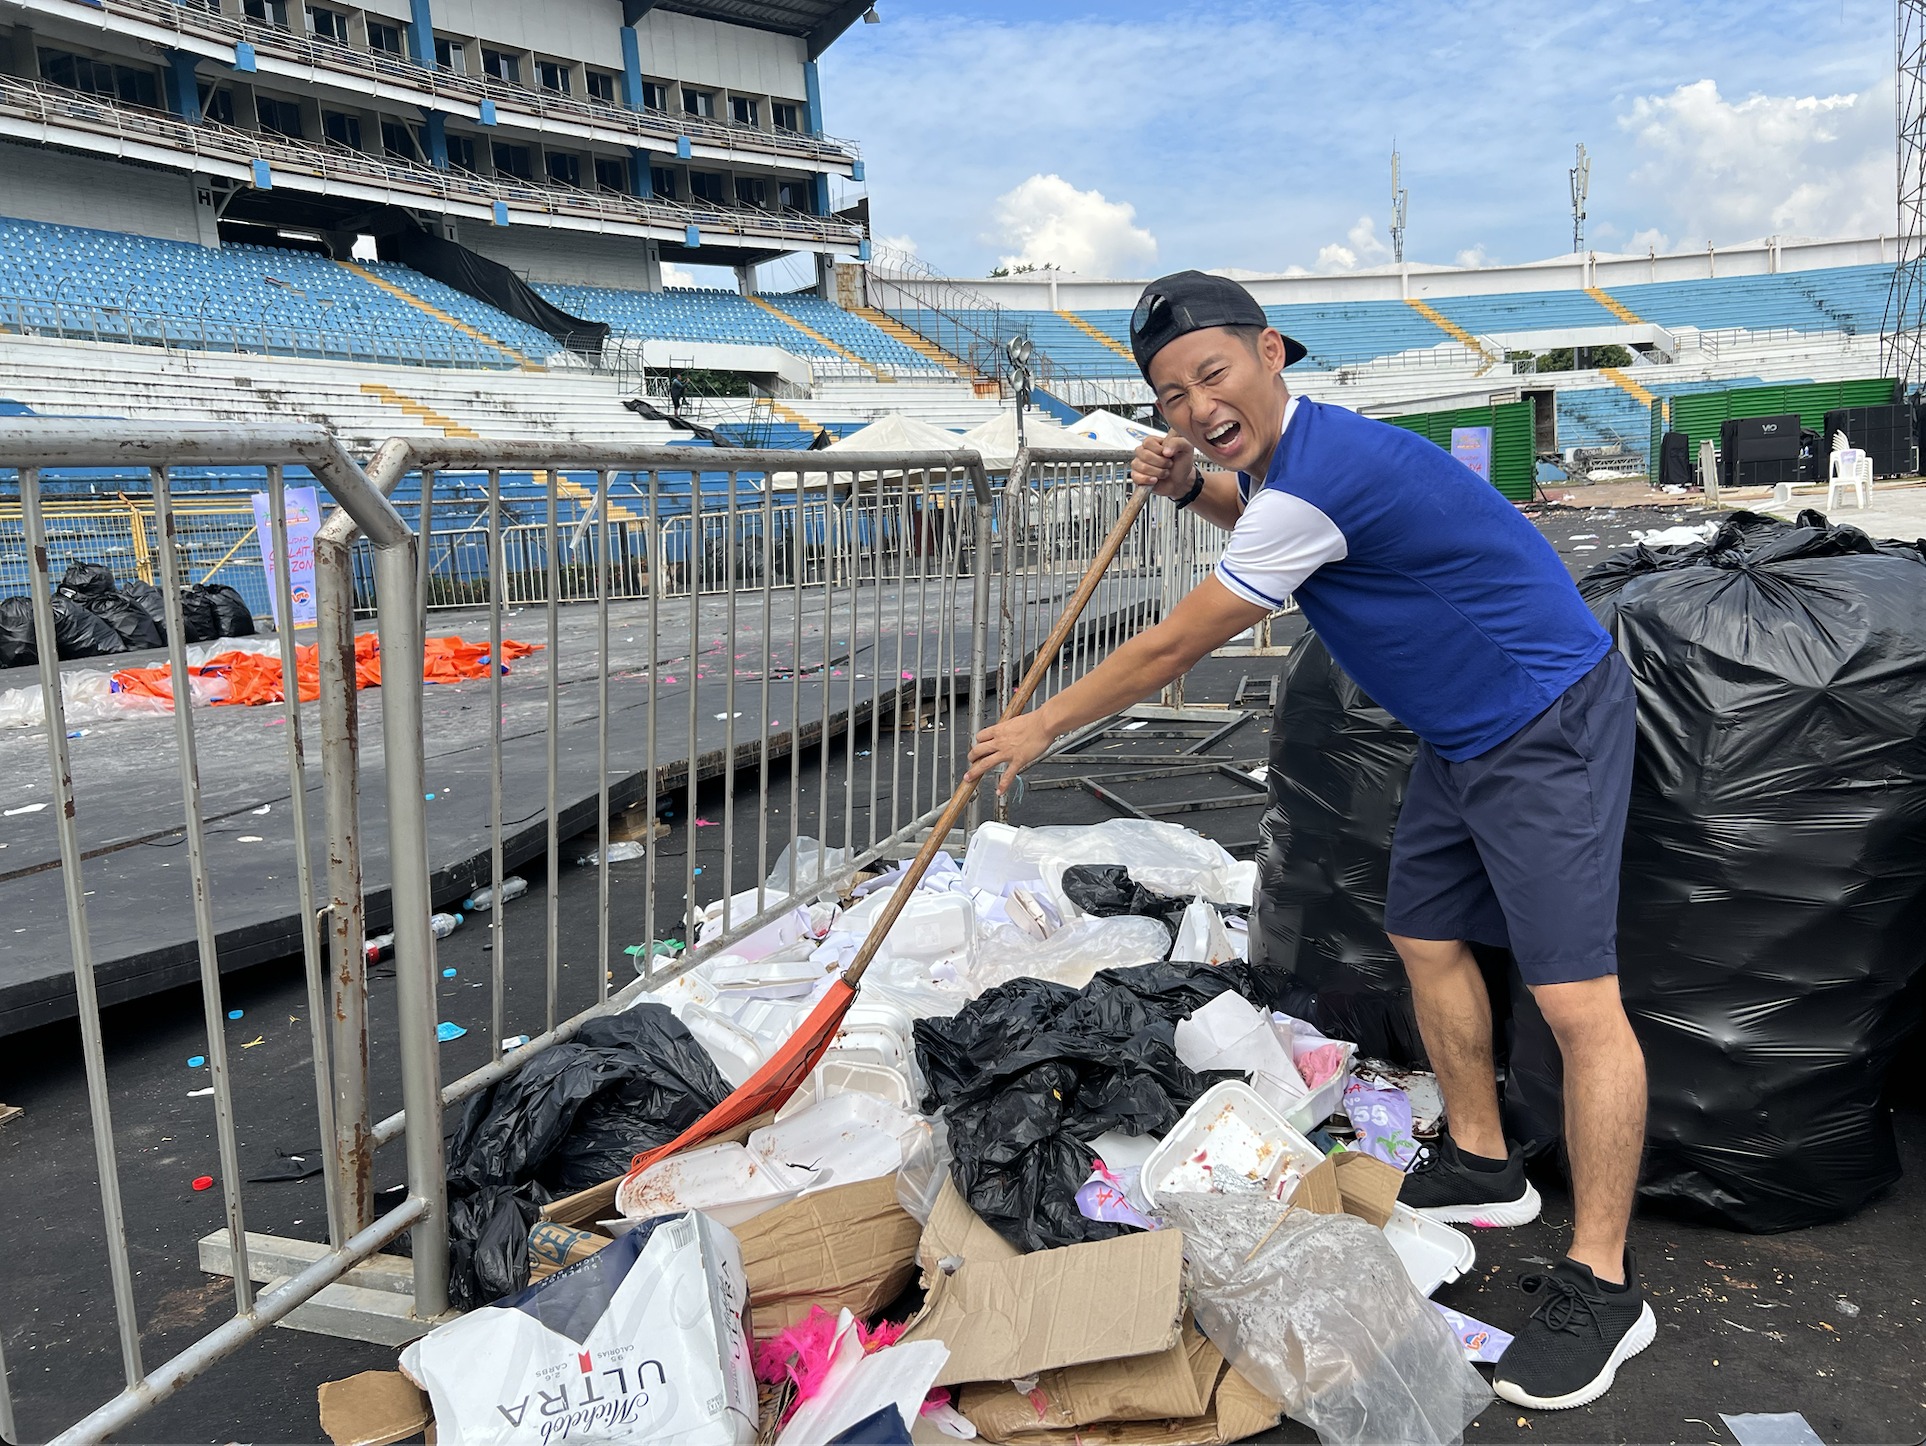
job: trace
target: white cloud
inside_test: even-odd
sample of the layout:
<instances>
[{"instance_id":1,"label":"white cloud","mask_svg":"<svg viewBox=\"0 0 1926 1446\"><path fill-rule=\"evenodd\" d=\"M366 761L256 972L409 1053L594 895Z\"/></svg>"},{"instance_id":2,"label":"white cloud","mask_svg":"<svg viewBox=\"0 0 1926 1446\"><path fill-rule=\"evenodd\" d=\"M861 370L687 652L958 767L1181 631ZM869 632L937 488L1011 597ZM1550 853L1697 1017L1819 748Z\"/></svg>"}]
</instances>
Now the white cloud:
<instances>
[{"instance_id":1,"label":"white cloud","mask_svg":"<svg viewBox=\"0 0 1926 1446\"><path fill-rule=\"evenodd\" d=\"M1662 231L1657 228L1646 228L1633 233L1630 239L1630 250L1634 253L1643 251L1663 253L1672 250L1670 238Z\"/></svg>"},{"instance_id":2,"label":"white cloud","mask_svg":"<svg viewBox=\"0 0 1926 1446\"><path fill-rule=\"evenodd\" d=\"M1491 258L1482 242L1471 247L1458 251L1455 259L1458 266L1468 268L1479 268L1491 263Z\"/></svg>"},{"instance_id":3,"label":"white cloud","mask_svg":"<svg viewBox=\"0 0 1926 1446\"><path fill-rule=\"evenodd\" d=\"M876 246L893 250L913 257L919 255L918 243L913 236L905 234L875 236L873 239Z\"/></svg>"},{"instance_id":4,"label":"white cloud","mask_svg":"<svg viewBox=\"0 0 1926 1446\"><path fill-rule=\"evenodd\" d=\"M1135 208L1126 202L1110 201L1099 190L1080 190L1057 174L1034 174L996 199L993 209L994 230L984 238L987 243L1015 249L1002 254L1003 265L1055 266L1065 271L1093 277L1140 276L1157 255L1157 241L1149 231L1135 224Z\"/></svg>"},{"instance_id":5,"label":"white cloud","mask_svg":"<svg viewBox=\"0 0 1926 1446\"><path fill-rule=\"evenodd\" d=\"M696 279L690 271L670 261L662 261L661 266L661 278L663 287L691 288L698 284Z\"/></svg>"},{"instance_id":6,"label":"white cloud","mask_svg":"<svg viewBox=\"0 0 1926 1446\"><path fill-rule=\"evenodd\" d=\"M1626 177L1646 216L1659 211L1671 224L1635 233L1634 246L1661 245L1669 231L1683 247L1740 242L1770 235L1840 236L1890 231L1895 221L1891 97L1876 88L1853 94L1793 97L1755 94L1737 102L1725 99L1712 79L1677 86L1670 94L1640 97L1617 119L1640 159Z\"/></svg>"},{"instance_id":7,"label":"white cloud","mask_svg":"<svg viewBox=\"0 0 1926 1446\"><path fill-rule=\"evenodd\" d=\"M1393 255L1390 246L1378 236L1374 219L1369 214L1360 216L1347 232L1345 243L1329 243L1318 249L1315 270L1326 273L1347 272L1362 266L1375 266L1389 261Z\"/></svg>"}]
</instances>

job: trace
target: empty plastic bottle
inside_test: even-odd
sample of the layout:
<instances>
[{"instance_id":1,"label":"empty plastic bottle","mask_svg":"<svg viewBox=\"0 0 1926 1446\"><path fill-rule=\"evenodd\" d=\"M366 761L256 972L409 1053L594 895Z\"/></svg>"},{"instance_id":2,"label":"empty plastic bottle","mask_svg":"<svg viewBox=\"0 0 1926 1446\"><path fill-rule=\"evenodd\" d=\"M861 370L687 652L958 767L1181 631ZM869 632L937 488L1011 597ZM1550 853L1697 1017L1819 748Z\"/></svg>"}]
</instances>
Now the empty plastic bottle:
<instances>
[{"instance_id":1,"label":"empty plastic bottle","mask_svg":"<svg viewBox=\"0 0 1926 1446\"><path fill-rule=\"evenodd\" d=\"M365 955L368 963L375 963L390 956L394 949L394 935L390 932L365 940Z\"/></svg>"},{"instance_id":2,"label":"empty plastic bottle","mask_svg":"<svg viewBox=\"0 0 1926 1446\"><path fill-rule=\"evenodd\" d=\"M454 932L463 922L464 914L456 913L437 913L431 916L430 923L431 932L437 940L444 939Z\"/></svg>"},{"instance_id":3,"label":"empty plastic bottle","mask_svg":"<svg viewBox=\"0 0 1926 1446\"><path fill-rule=\"evenodd\" d=\"M482 887L464 901L463 909L470 912L488 912L494 907L494 889L491 885ZM520 896L527 891L528 885L526 880L518 876L508 876L503 879L501 897L504 903Z\"/></svg>"}]
</instances>

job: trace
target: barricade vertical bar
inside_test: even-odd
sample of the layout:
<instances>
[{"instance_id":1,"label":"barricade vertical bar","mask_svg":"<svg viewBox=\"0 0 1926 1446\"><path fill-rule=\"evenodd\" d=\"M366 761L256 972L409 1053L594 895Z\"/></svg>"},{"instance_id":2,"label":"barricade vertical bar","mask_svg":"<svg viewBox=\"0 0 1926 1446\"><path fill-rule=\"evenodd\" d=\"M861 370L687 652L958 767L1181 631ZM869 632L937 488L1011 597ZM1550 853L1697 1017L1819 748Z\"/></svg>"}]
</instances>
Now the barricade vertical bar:
<instances>
[{"instance_id":1,"label":"barricade vertical bar","mask_svg":"<svg viewBox=\"0 0 1926 1446\"><path fill-rule=\"evenodd\" d=\"M969 726L965 741L965 751L974 744L976 734L984 727L987 656L991 594L992 505L987 493L987 478L982 476L980 461L968 464L971 475L966 476L975 528L975 555L973 561L973 602L971 632L971 659L969 685ZM980 825L983 818L984 791L979 789L970 803L969 824L972 829Z\"/></svg>"},{"instance_id":2,"label":"barricade vertical bar","mask_svg":"<svg viewBox=\"0 0 1926 1446\"><path fill-rule=\"evenodd\" d=\"M791 735L789 778L790 831L792 839L800 836L802 827L801 809L802 683L803 612L807 594L808 534L806 504L807 474L799 471L797 490L798 519L794 534L795 563L793 584L790 723ZM796 900L798 881L798 849L790 847L786 892L792 905ZM825 473L825 501L822 511L824 540L827 544L831 519L828 503L830 475Z\"/></svg>"},{"instance_id":3,"label":"barricade vertical bar","mask_svg":"<svg viewBox=\"0 0 1926 1446\"><path fill-rule=\"evenodd\" d=\"M646 680L646 780L644 929L640 970L646 976L654 971L656 935L656 895L658 883L658 719L657 715L660 638L660 595L666 580L666 556L660 512L660 474L658 468L650 468L648 488L648 535L651 551L649 575Z\"/></svg>"},{"instance_id":4,"label":"barricade vertical bar","mask_svg":"<svg viewBox=\"0 0 1926 1446\"><path fill-rule=\"evenodd\" d=\"M52 580L37 468L22 468L18 472L28 553L28 577L33 613L69 935L95 1157L125 1383L131 1390L144 1374L116 1155L85 893L52 603ZM164 580L171 594L176 578Z\"/></svg>"},{"instance_id":5,"label":"barricade vertical bar","mask_svg":"<svg viewBox=\"0 0 1926 1446\"><path fill-rule=\"evenodd\" d=\"M507 562L502 553L500 468L488 469L489 642L491 880L493 903L489 925L491 936L491 1059L499 1059L505 1034L505 954L506 914L502 893L505 872L503 831L504 795L502 664L502 597Z\"/></svg>"},{"instance_id":6,"label":"barricade vertical bar","mask_svg":"<svg viewBox=\"0 0 1926 1446\"><path fill-rule=\"evenodd\" d=\"M294 837L304 970L307 981L311 1049L321 1141L333 1142L336 1132L327 1022L327 993L314 904L315 893L307 823L305 760L301 723L300 700L283 466L275 463L268 468L272 552L276 590L277 634L281 659L290 784L290 822ZM331 1245L338 1246L355 1231L343 1216L338 1163L332 1147L321 1151Z\"/></svg>"},{"instance_id":7,"label":"barricade vertical bar","mask_svg":"<svg viewBox=\"0 0 1926 1446\"><path fill-rule=\"evenodd\" d=\"M420 494L418 511L417 598L421 634L426 637L426 619L429 602L429 587L432 558L432 534L433 496L436 475L434 470L424 468L420 475Z\"/></svg>"},{"instance_id":8,"label":"barricade vertical bar","mask_svg":"<svg viewBox=\"0 0 1926 1446\"><path fill-rule=\"evenodd\" d=\"M905 668L910 574L906 549L914 520L906 488L899 498L894 571L895 582L897 706L891 723L890 812L888 834L893 836L900 825L901 754L900 743L904 675L911 670ZM922 641L919 634L913 680L909 682L911 716L920 716L921 689L925 671L921 652ZM872 736L876 740L879 721L872 719ZM872 741L872 753L876 752L877 742Z\"/></svg>"},{"instance_id":9,"label":"barricade vertical bar","mask_svg":"<svg viewBox=\"0 0 1926 1446\"><path fill-rule=\"evenodd\" d=\"M192 711L192 682L188 669L179 580L181 575L167 467L152 468L152 482L158 520L174 720L197 939L208 1061L214 1092L217 1143L233 1267L236 1310L244 1314L252 1307L253 1291L240 1189L241 1177L229 1075L218 955L206 865L200 790Z\"/></svg>"},{"instance_id":10,"label":"barricade vertical bar","mask_svg":"<svg viewBox=\"0 0 1926 1446\"><path fill-rule=\"evenodd\" d=\"M730 929L733 894L736 715L736 673L734 644L738 635L736 574L741 556L739 499L740 473L732 468L728 474L728 494L726 506L727 542L724 551L724 566L726 570L725 639L721 656L726 668L724 700L723 800L722 930Z\"/></svg>"},{"instance_id":11,"label":"barricade vertical bar","mask_svg":"<svg viewBox=\"0 0 1926 1446\"><path fill-rule=\"evenodd\" d=\"M776 577L774 497L769 475L765 474L762 490L761 607L760 630L762 657L759 673L758 811L756 912L768 906L765 885L769 871L768 848L770 807L769 788L769 770L772 721L770 716L771 672L774 662L772 600ZM801 477L798 473L798 500L801 495Z\"/></svg>"},{"instance_id":12,"label":"barricade vertical bar","mask_svg":"<svg viewBox=\"0 0 1926 1446\"><path fill-rule=\"evenodd\" d=\"M608 514L611 497L611 473L605 469L598 473L596 550L597 570L598 686L597 690L598 720L597 750L598 764L598 962L596 974L598 1002L606 1002L609 992L611 962L609 826L609 702L610 644L609 599L610 583Z\"/></svg>"},{"instance_id":13,"label":"barricade vertical bar","mask_svg":"<svg viewBox=\"0 0 1926 1446\"><path fill-rule=\"evenodd\" d=\"M686 594L689 620L685 678L688 688L687 723L687 770L683 824L685 843L684 914L689 934L686 942L693 948L696 943L699 912L695 891L698 805L699 715L699 660L701 656L700 625L706 567L706 524L701 512L701 470L692 468L690 484L690 585Z\"/></svg>"},{"instance_id":14,"label":"barricade vertical bar","mask_svg":"<svg viewBox=\"0 0 1926 1446\"><path fill-rule=\"evenodd\" d=\"M6 1362L3 1342L0 1342L0 1441L17 1442L20 1438L16 1422L12 1398L10 1378Z\"/></svg>"},{"instance_id":15,"label":"barricade vertical bar","mask_svg":"<svg viewBox=\"0 0 1926 1446\"><path fill-rule=\"evenodd\" d=\"M546 473L546 589L547 654L546 801L547 875L546 991L545 1028L552 1030L557 1022L559 978L559 863L560 841L558 807L559 777L559 598L560 584L558 512L559 476L552 466Z\"/></svg>"},{"instance_id":16,"label":"barricade vertical bar","mask_svg":"<svg viewBox=\"0 0 1926 1446\"><path fill-rule=\"evenodd\" d=\"M878 760L884 663L883 634L887 547L885 521L886 501L879 495L872 552L875 559L874 600L872 632L871 703L869 714L869 734L870 748L867 849L878 840ZM900 697L902 679L899 667L891 680L894 695ZM908 488L907 482L900 495L907 495ZM854 721L852 716L851 725L853 737Z\"/></svg>"},{"instance_id":17,"label":"barricade vertical bar","mask_svg":"<svg viewBox=\"0 0 1926 1446\"><path fill-rule=\"evenodd\" d=\"M328 1010L335 1130L326 1145L336 1159L337 1211L351 1234L373 1221L372 1146L369 1133L366 961L366 925L358 813L358 710L352 564L353 519L340 512L317 532L315 548L320 627L317 639L324 812L328 839L329 997Z\"/></svg>"}]
</instances>

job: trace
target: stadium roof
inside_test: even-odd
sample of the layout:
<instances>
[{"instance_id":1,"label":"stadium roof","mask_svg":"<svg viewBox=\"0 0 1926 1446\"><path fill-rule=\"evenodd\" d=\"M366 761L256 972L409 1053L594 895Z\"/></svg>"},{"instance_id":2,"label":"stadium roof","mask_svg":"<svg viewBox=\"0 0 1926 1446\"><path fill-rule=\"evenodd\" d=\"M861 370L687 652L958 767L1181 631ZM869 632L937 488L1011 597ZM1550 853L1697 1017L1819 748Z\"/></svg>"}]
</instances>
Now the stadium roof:
<instances>
[{"instance_id":1,"label":"stadium roof","mask_svg":"<svg viewBox=\"0 0 1926 1446\"><path fill-rule=\"evenodd\" d=\"M623 0L624 24L632 25L650 10L661 9L806 39L810 58L816 58L870 7L872 0Z\"/></svg>"}]
</instances>

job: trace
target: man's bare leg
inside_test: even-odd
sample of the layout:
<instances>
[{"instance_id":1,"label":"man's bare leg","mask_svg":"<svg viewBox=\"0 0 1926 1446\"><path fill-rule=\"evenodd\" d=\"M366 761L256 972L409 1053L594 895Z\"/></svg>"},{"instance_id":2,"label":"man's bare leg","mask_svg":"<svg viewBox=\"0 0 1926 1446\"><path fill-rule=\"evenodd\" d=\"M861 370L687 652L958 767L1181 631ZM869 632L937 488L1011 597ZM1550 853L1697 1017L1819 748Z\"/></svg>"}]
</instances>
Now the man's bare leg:
<instances>
[{"instance_id":1,"label":"man's bare leg","mask_svg":"<svg viewBox=\"0 0 1926 1446\"><path fill-rule=\"evenodd\" d=\"M1590 980L1533 987L1533 994L1560 1047L1563 1064L1564 1129L1575 1203L1571 1257L1590 1268L1601 1282L1623 1283L1623 1254L1636 1188L1645 1130L1646 1080L1642 1050L1624 1012L1615 975Z\"/></svg>"},{"instance_id":2,"label":"man's bare leg","mask_svg":"<svg viewBox=\"0 0 1926 1446\"><path fill-rule=\"evenodd\" d=\"M1451 1136L1462 1152L1488 1159L1503 1160L1507 1155L1497 1097L1490 1000L1483 976L1467 944L1462 941L1429 941L1391 935L1391 941L1402 959L1412 988L1414 1006L1425 1047L1444 1098Z\"/></svg>"}]
</instances>

